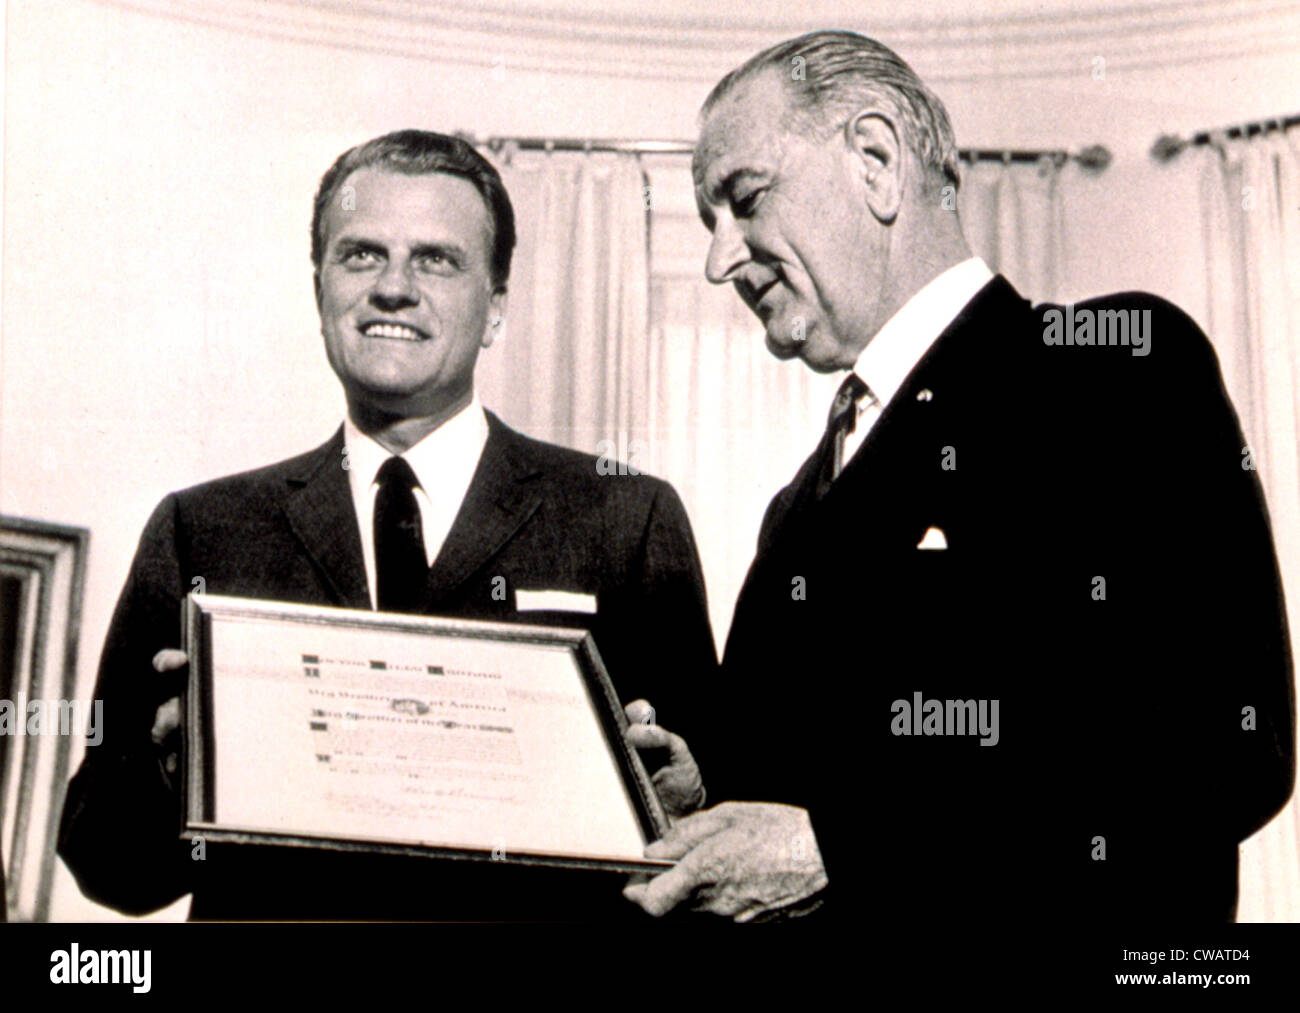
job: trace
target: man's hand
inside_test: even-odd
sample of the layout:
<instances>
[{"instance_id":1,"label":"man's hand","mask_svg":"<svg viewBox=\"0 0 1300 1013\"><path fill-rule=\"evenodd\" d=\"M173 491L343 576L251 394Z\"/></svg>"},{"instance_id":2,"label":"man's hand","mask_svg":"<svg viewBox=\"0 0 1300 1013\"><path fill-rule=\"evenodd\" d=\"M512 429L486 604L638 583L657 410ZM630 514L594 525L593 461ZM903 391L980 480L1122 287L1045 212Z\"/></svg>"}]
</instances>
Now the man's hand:
<instances>
[{"instance_id":1,"label":"man's hand","mask_svg":"<svg viewBox=\"0 0 1300 1013\"><path fill-rule=\"evenodd\" d=\"M765 913L794 905L825 887L828 881L806 809L781 804L728 802L676 821L667 835L646 848L646 857L679 860L676 866L645 883L632 882L623 890L624 896L657 918L691 897L694 908L745 922Z\"/></svg>"},{"instance_id":2,"label":"man's hand","mask_svg":"<svg viewBox=\"0 0 1300 1013\"><path fill-rule=\"evenodd\" d=\"M156 745L164 748L163 765L167 774L174 774L179 764L180 696L178 695L169 699L157 708L154 724L151 731L151 738ZM151 659L155 671L161 674L182 669L188 664L188 657L184 652L174 649L162 649Z\"/></svg>"},{"instance_id":3,"label":"man's hand","mask_svg":"<svg viewBox=\"0 0 1300 1013\"><path fill-rule=\"evenodd\" d=\"M651 780L671 821L697 810L705 803L705 792L699 768L684 740L654 723L654 710L646 700L636 700L626 706L625 710L629 723L626 738L631 745L640 750L666 752L666 763L651 772Z\"/></svg>"}]
</instances>

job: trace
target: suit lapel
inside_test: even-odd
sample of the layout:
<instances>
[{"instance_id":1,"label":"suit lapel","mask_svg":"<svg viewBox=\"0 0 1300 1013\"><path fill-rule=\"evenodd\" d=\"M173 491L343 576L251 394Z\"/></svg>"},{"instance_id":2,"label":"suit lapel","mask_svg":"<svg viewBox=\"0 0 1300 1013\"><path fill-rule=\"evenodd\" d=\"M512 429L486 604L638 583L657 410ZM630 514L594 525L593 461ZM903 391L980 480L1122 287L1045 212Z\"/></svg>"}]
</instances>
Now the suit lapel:
<instances>
[{"instance_id":1,"label":"suit lapel","mask_svg":"<svg viewBox=\"0 0 1300 1013\"><path fill-rule=\"evenodd\" d=\"M998 275L978 292L935 340L907 376L845 470L871 470L870 462L880 447L902 441L914 444L933 429L934 420L950 408L954 388L966 388L980 383L978 371L984 367L989 346L977 339L997 326L996 322L1009 323L1014 307L1009 300L1023 305L1023 301L1005 279Z\"/></svg>"},{"instance_id":2,"label":"suit lapel","mask_svg":"<svg viewBox=\"0 0 1300 1013\"><path fill-rule=\"evenodd\" d=\"M997 396L992 379L1007 368L997 337L1002 330L1021 328L1017 318L1030 308L1003 277L998 276L980 291L936 340L907 378L825 497L818 501L801 494L812 480L809 470L816 455L809 459L791 484L775 497L764 520L759 549L740 593L727 645L727 655L732 655L736 644L752 634L750 624L763 622L763 587L778 586L787 594L790 564L810 552L825 551L828 537L862 552L916 545L929 523L944 527L948 519L930 513L944 510L945 497L925 494L942 481L939 434L956 432L960 436L972 409L966 406L973 397L976 411L981 411L980 397Z\"/></svg>"},{"instance_id":3,"label":"suit lapel","mask_svg":"<svg viewBox=\"0 0 1300 1013\"><path fill-rule=\"evenodd\" d=\"M816 496L817 476L826 436L805 462L790 485L778 496L760 534L760 553L786 533L786 528L816 528L825 523L847 521L843 514L852 512L851 524L870 534L881 528L880 516L901 506L900 490L907 494L915 489L915 480L908 472L915 469L915 454L906 453L909 448L928 446L934 412L931 400L917 401L915 390L919 389L908 379L878 418L863 443L822 498ZM872 494L872 490L893 489L883 499Z\"/></svg>"},{"instance_id":4,"label":"suit lapel","mask_svg":"<svg viewBox=\"0 0 1300 1013\"><path fill-rule=\"evenodd\" d=\"M283 505L291 528L316 566L339 603L345 607L369 609L370 604L359 532L347 474L343 464L343 431L341 426L331 440L305 459L300 470L287 478L291 490Z\"/></svg>"},{"instance_id":5,"label":"suit lapel","mask_svg":"<svg viewBox=\"0 0 1300 1013\"><path fill-rule=\"evenodd\" d=\"M761 557L781 534L786 522L813 507L817 476L827 437L823 435L822 440L803 464L792 481L774 498L764 517L759 534L757 555Z\"/></svg>"},{"instance_id":6,"label":"suit lapel","mask_svg":"<svg viewBox=\"0 0 1300 1013\"><path fill-rule=\"evenodd\" d=\"M541 495L534 480L540 471L528 452L526 442L488 411L489 436L464 501L430 572L428 600L430 608L451 593L504 546L537 509L541 502Z\"/></svg>"},{"instance_id":7,"label":"suit lapel","mask_svg":"<svg viewBox=\"0 0 1300 1013\"><path fill-rule=\"evenodd\" d=\"M1028 305L1000 274L978 292L933 343L901 385L845 469L824 497L818 501L810 494L816 478L809 470L816 464L817 452L804 464L766 528L768 544L780 536L787 522L815 528L851 522L860 532L881 533L923 525L921 516L909 517L910 506L940 475L940 442L936 437L957 407L958 394L980 388L996 341L980 340L982 334L995 338L994 330L1007 324Z\"/></svg>"}]
</instances>

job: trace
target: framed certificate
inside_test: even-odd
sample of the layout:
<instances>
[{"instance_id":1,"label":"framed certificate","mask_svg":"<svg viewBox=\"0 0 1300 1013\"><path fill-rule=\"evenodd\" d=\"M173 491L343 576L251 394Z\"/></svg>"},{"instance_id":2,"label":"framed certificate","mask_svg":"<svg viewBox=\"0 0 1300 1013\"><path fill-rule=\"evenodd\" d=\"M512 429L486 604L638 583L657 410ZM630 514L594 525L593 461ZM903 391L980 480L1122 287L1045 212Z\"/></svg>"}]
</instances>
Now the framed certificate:
<instances>
[{"instance_id":1,"label":"framed certificate","mask_svg":"<svg viewBox=\"0 0 1300 1013\"><path fill-rule=\"evenodd\" d=\"M588 631L307 606L193 593L188 598L184 646L192 661L185 701L184 836L188 838L635 871L673 864L642 857L645 845L663 834L668 821L637 754L625 741L626 718Z\"/></svg>"}]
</instances>

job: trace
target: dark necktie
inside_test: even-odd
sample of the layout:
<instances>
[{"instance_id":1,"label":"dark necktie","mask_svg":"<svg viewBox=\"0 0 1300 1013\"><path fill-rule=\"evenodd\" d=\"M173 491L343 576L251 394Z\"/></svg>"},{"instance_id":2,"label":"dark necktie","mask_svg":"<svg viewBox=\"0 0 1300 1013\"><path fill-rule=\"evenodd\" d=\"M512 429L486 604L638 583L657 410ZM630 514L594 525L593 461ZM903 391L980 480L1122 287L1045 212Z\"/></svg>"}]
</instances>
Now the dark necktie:
<instances>
[{"instance_id":1,"label":"dark necktie","mask_svg":"<svg viewBox=\"0 0 1300 1013\"><path fill-rule=\"evenodd\" d=\"M380 611L401 612L419 611L428 579L429 572L422 535L421 517L413 489L419 483L409 464L402 457L390 457L377 472L378 489L374 513L374 539L377 585L377 607Z\"/></svg>"},{"instance_id":2,"label":"dark necktie","mask_svg":"<svg viewBox=\"0 0 1300 1013\"><path fill-rule=\"evenodd\" d=\"M820 449L820 458L816 491L817 499L823 497L842 470L845 437L855 429L857 418L857 405L860 400L871 393L869 388L854 372L850 372L838 390L828 415L827 430Z\"/></svg>"}]
</instances>

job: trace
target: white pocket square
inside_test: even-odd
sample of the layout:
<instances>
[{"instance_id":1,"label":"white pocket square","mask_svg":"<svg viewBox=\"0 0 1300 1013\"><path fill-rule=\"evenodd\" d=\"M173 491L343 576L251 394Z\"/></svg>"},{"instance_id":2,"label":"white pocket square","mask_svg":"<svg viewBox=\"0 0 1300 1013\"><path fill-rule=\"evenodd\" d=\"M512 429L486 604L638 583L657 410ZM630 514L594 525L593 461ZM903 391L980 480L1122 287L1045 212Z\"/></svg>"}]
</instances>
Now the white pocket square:
<instances>
[{"instance_id":1,"label":"white pocket square","mask_svg":"<svg viewBox=\"0 0 1300 1013\"><path fill-rule=\"evenodd\" d=\"M917 549L926 550L943 550L947 549L947 543L945 535L941 529L933 526L927 529L923 537L916 547Z\"/></svg>"},{"instance_id":2,"label":"white pocket square","mask_svg":"<svg viewBox=\"0 0 1300 1013\"><path fill-rule=\"evenodd\" d=\"M516 590L516 611L561 611L591 613L597 613L597 600L594 594L553 590L534 590Z\"/></svg>"}]
</instances>

